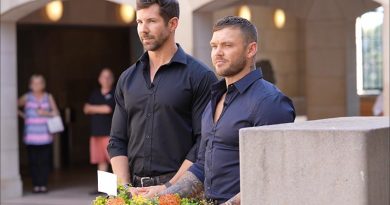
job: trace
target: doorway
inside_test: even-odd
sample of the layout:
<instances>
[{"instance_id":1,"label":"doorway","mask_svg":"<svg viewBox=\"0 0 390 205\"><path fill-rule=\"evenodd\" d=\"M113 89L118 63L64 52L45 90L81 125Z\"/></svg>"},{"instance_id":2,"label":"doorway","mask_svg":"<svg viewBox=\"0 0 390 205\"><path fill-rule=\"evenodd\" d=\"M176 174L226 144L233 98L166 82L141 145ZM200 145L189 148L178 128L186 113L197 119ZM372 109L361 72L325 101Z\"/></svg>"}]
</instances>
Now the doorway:
<instances>
[{"instance_id":1,"label":"doorway","mask_svg":"<svg viewBox=\"0 0 390 205\"><path fill-rule=\"evenodd\" d=\"M133 47L140 48L134 27L79 26L59 25L42 25L21 24L17 25L18 95L20 96L28 91L29 78L33 74L42 74L46 79L47 91L53 95L62 114L66 130L58 137L54 151L55 161L62 172L68 168L89 167L94 170L89 164L89 118L83 114L82 109L92 90L98 87L97 78L101 69L105 67L111 68L117 79L122 72L129 67L138 56L142 53L142 49L129 49ZM19 121L20 167L22 177L28 175L27 156L25 147L23 143L23 122ZM65 110L71 114L65 117Z\"/></svg>"}]
</instances>

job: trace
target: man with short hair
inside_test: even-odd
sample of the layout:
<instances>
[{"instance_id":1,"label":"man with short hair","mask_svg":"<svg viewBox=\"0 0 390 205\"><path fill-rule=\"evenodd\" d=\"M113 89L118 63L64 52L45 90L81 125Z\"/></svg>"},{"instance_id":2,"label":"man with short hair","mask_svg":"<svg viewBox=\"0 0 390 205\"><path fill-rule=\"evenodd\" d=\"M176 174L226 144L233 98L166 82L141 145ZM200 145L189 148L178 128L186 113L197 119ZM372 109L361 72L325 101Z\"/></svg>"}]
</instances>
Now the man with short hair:
<instances>
[{"instance_id":1,"label":"man with short hair","mask_svg":"<svg viewBox=\"0 0 390 205\"><path fill-rule=\"evenodd\" d=\"M212 86L211 100L205 109L202 119L202 140L200 145L198 159L180 179L172 186L159 194L177 193L184 198L194 196L204 191L205 197L217 204L240 204L239 143L239 128L250 127L293 122L295 118L295 112L291 100L287 97L276 87L262 78L261 70L255 68L255 58L257 51L257 29L248 20L238 17L229 16L222 19L214 25L212 38L210 42L212 49L211 54L212 62L218 75L225 78Z\"/></svg>"},{"instance_id":2,"label":"man with short hair","mask_svg":"<svg viewBox=\"0 0 390 205\"><path fill-rule=\"evenodd\" d=\"M139 37L146 51L135 64L122 73L119 79L115 94L116 104L113 119L110 143L108 148L114 173L118 176L121 184L143 187L157 185L156 191L161 191L174 182L196 161L200 138L200 129L201 115L210 98L210 87L217 79L212 71L206 66L184 52L180 45L176 44L174 36L179 20L179 5L177 0L137 0L137 28ZM129 190L135 194L137 190L133 188Z\"/></svg>"}]
</instances>

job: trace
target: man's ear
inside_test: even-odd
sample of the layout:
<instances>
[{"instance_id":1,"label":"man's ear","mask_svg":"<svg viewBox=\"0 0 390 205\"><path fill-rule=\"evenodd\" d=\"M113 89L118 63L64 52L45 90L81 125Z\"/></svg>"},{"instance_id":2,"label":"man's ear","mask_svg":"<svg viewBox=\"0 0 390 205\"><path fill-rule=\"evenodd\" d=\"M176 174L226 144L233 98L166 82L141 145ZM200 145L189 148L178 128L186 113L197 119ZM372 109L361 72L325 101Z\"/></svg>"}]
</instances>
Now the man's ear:
<instances>
[{"instance_id":1,"label":"man's ear","mask_svg":"<svg viewBox=\"0 0 390 205\"><path fill-rule=\"evenodd\" d=\"M168 23L168 26L171 32L175 31L178 25L178 22L180 20L176 17L174 17L170 19Z\"/></svg>"},{"instance_id":2,"label":"man's ear","mask_svg":"<svg viewBox=\"0 0 390 205\"><path fill-rule=\"evenodd\" d=\"M250 43L247 47L248 49L247 55L247 58L252 58L256 55L257 51L257 43L255 42Z\"/></svg>"}]
</instances>

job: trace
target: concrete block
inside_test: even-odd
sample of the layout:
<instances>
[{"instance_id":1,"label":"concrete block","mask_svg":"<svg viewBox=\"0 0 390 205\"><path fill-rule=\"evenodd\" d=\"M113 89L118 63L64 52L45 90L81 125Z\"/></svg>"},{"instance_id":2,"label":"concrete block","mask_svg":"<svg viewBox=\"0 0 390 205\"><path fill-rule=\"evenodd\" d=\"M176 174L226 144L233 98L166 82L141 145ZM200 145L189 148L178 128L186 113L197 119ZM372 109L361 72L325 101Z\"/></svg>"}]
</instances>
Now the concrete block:
<instances>
[{"instance_id":1,"label":"concrete block","mask_svg":"<svg viewBox=\"0 0 390 205\"><path fill-rule=\"evenodd\" d=\"M247 205L261 204L268 205L280 204L297 205L327 205L331 204L340 205L352 204L357 205L388 205L390 197L389 142L390 135L389 117L346 117L329 119L250 128L240 130L240 163L242 204Z\"/></svg>"}]
</instances>

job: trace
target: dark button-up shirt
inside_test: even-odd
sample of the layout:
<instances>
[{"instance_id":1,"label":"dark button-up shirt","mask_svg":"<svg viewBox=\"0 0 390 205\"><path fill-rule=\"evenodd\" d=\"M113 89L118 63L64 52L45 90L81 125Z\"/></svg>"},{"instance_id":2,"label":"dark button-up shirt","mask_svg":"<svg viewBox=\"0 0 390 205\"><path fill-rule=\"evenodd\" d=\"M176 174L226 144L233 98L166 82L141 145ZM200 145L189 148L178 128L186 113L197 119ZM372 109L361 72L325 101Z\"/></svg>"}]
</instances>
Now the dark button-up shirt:
<instances>
[{"instance_id":1,"label":"dark button-up shirt","mask_svg":"<svg viewBox=\"0 0 390 205\"><path fill-rule=\"evenodd\" d=\"M105 137L109 136L111 128L112 119L113 113L108 113L110 114L94 114L90 115L91 121L91 136L98 137L104 136ZM101 93L101 89L97 89L92 92L92 93L89 98L88 103L92 105L106 105L110 106L113 111L115 107L114 93L114 89L104 95Z\"/></svg>"},{"instance_id":2,"label":"dark button-up shirt","mask_svg":"<svg viewBox=\"0 0 390 205\"><path fill-rule=\"evenodd\" d=\"M290 99L284 95L272 84L262 79L262 75L260 70L255 70L233 84L226 87L226 82L223 80L212 86L211 100L205 109L202 119L202 139L199 150L199 154L197 162L190 167L190 171L196 175L200 180L204 182L205 193L207 198L217 200L221 203L226 201L240 192L239 159L239 129L249 127L275 124L293 122L295 118L295 113L293 105ZM225 98L223 110L219 119L215 124L213 119L217 104L225 92L227 93Z\"/></svg>"},{"instance_id":3,"label":"dark button-up shirt","mask_svg":"<svg viewBox=\"0 0 390 205\"><path fill-rule=\"evenodd\" d=\"M200 141L201 123L202 112L210 99L210 93L211 85L217 81L214 73L201 63L185 53L178 44L178 49L169 63L160 67L155 75L153 82L150 81L149 57L147 52L133 65L123 73L119 78L115 94L116 106L112 122L111 137L108 149L110 156L128 156L131 174L139 176L156 176L177 171L185 159L195 162Z\"/></svg>"}]
</instances>

